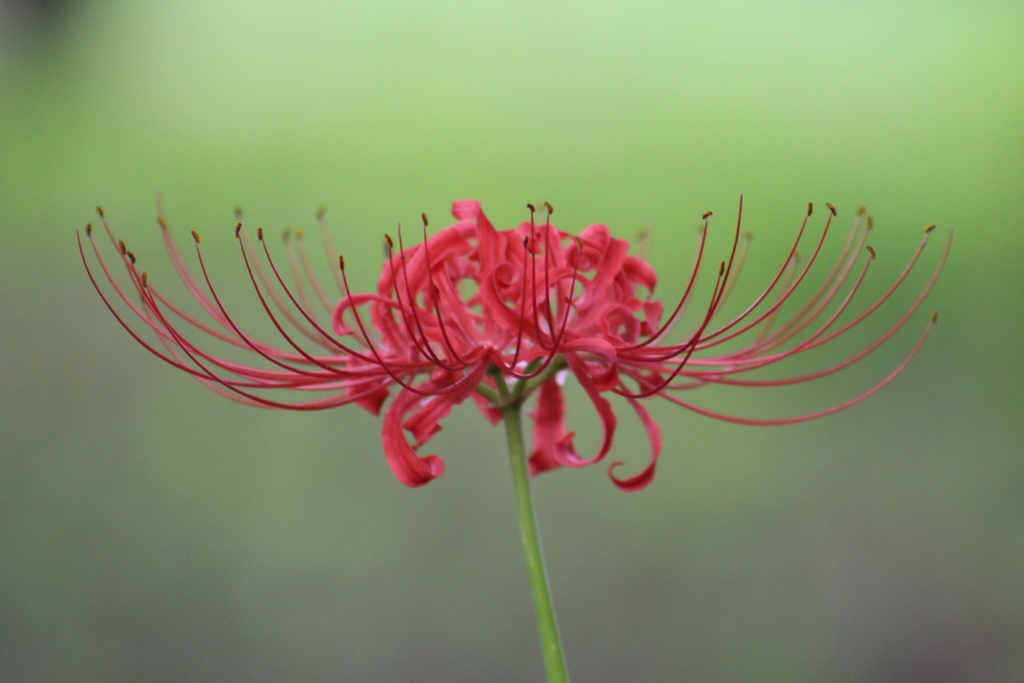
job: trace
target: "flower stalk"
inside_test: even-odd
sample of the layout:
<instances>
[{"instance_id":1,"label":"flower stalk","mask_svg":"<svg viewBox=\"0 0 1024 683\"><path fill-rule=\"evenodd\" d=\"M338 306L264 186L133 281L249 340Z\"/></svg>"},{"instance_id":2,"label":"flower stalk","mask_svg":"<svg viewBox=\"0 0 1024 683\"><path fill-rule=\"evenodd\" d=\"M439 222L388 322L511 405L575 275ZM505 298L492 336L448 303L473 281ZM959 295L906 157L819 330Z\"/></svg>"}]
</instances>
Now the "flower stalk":
<instances>
[{"instance_id":1,"label":"flower stalk","mask_svg":"<svg viewBox=\"0 0 1024 683\"><path fill-rule=\"evenodd\" d=\"M505 424L523 543L526 556L548 683L568 683L568 677L541 549L530 485L530 479L524 445L521 414L521 402L514 402L502 409L503 420Z\"/></svg>"}]
</instances>

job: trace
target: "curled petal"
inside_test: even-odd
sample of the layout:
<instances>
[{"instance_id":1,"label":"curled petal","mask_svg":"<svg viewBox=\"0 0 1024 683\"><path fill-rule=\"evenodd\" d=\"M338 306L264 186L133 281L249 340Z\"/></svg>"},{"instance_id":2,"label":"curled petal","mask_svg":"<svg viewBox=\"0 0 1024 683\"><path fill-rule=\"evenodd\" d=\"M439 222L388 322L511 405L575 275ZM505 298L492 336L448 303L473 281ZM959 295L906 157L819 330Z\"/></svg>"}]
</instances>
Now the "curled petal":
<instances>
[{"instance_id":1,"label":"curled petal","mask_svg":"<svg viewBox=\"0 0 1024 683\"><path fill-rule=\"evenodd\" d=\"M406 486L415 487L424 485L444 472L444 462L438 455L418 456L406 439L402 429L411 430L417 441L417 446L421 446L440 430L439 421L450 413L452 407L462 402L474 392L487 367L486 363L481 363L458 382L462 383L458 390L434 396L403 425L403 417L416 406L422 404L422 395L406 390L402 391L385 413L383 424L382 439L387 463L398 480ZM436 391L439 387L429 380L416 387L423 391Z\"/></svg>"},{"instance_id":2,"label":"curled petal","mask_svg":"<svg viewBox=\"0 0 1024 683\"><path fill-rule=\"evenodd\" d=\"M636 283L641 285L646 288L649 292L653 293L657 281L657 277L656 273L652 267L640 258L633 256L628 256L623 265L623 272L630 283Z\"/></svg>"},{"instance_id":3,"label":"curled petal","mask_svg":"<svg viewBox=\"0 0 1024 683\"><path fill-rule=\"evenodd\" d=\"M541 385L536 410L530 414L534 424L533 435L533 450L529 458L530 475L535 476L543 472L561 467L556 452L565 437L565 411L563 393L556 379L552 376Z\"/></svg>"},{"instance_id":4,"label":"curled petal","mask_svg":"<svg viewBox=\"0 0 1024 683\"><path fill-rule=\"evenodd\" d=\"M620 460L609 466L608 473L614 485L621 490L628 492L640 491L652 482L656 464L662 448L662 438L659 426L650 416L646 409L634 399L627 399L636 412L647 432L651 448L651 460L647 467L637 474L625 479L618 479L612 470L623 464Z\"/></svg>"},{"instance_id":5,"label":"curled petal","mask_svg":"<svg viewBox=\"0 0 1024 683\"><path fill-rule=\"evenodd\" d=\"M421 458L408 443L402 431L402 414L419 400L419 396L407 390L403 390L385 413L383 422L382 439L386 461L395 477L403 484L410 487L419 487L444 473L444 462L438 455L429 455Z\"/></svg>"},{"instance_id":6,"label":"curled petal","mask_svg":"<svg viewBox=\"0 0 1024 683\"><path fill-rule=\"evenodd\" d=\"M596 387L595 391L604 391L614 387L618 384L617 364L617 351L608 341L595 337L582 339L573 340L563 344L563 349L566 353L567 361L572 356L576 356L580 370L573 369L578 376L582 372L587 374ZM579 358L577 354L582 353L589 353L597 358L606 365L597 372L593 371L595 364L586 362Z\"/></svg>"},{"instance_id":7,"label":"curled petal","mask_svg":"<svg viewBox=\"0 0 1024 683\"><path fill-rule=\"evenodd\" d=\"M559 465L570 467L584 467L602 460L611 448L616 424L616 418L609 401L601 396L600 392L591 376L585 363L574 354L568 353L565 357L573 373L590 398L602 422L603 434L602 443L597 453L589 459L583 459L576 453L573 442L574 432L569 432L558 443L558 447L554 449L553 454Z\"/></svg>"}]
</instances>

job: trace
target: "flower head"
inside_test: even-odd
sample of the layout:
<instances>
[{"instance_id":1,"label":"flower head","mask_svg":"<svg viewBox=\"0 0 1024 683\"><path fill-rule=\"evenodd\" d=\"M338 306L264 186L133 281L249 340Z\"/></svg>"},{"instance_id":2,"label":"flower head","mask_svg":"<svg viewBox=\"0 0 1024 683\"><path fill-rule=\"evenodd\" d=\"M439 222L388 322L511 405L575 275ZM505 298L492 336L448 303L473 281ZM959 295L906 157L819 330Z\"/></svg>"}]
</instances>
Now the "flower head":
<instances>
[{"instance_id":1,"label":"flower head","mask_svg":"<svg viewBox=\"0 0 1024 683\"><path fill-rule=\"evenodd\" d=\"M620 490L639 490L651 482L662 445L660 430L641 401L657 396L699 414L745 425L782 425L824 416L855 404L887 385L918 351L935 322L934 312L903 362L865 392L831 408L791 418L756 420L715 412L681 397L709 383L740 387L789 385L827 376L858 361L889 339L916 311L938 277L950 247L949 239L933 273L912 304L887 330L854 355L824 370L782 379L750 379L747 374L817 347L846 334L886 302L916 264L934 226L929 227L911 260L887 292L840 325L876 254L866 242L872 219L859 210L836 262L794 314L779 315L816 262L837 211L830 205L811 255L802 264L797 252L813 212L810 203L787 258L757 298L736 317L721 322L718 318L742 267L749 242L737 222L730 255L713 269L714 284L710 296L698 302L694 288L704 260L710 212L704 215L694 265L683 292L670 309L654 298L656 271L603 225L591 225L575 236L554 227L550 204L514 229L496 230L475 201L456 201L451 209L456 223L428 237L424 214L422 242L410 247L385 235L385 257L376 293L352 293L342 257L334 257L322 211L319 220L341 300L334 302L314 276L299 232L285 234L290 285L259 230L254 243L240 216L235 232L248 279L281 340L272 346L240 328L219 297L204 264L198 233L192 233L199 270L191 269L173 241L161 211L158 221L172 266L204 314L196 316L172 303L136 265L136 256L115 238L101 210L102 225L127 270L131 289L122 288L105 262L90 225L84 231L114 296L104 294L79 236L80 251L91 281L120 324L150 352L226 397L249 405L316 411L352 403L377 415L392 396L384 415L382 441L388 466L403 484L417 487L444 473L442 458L416 452L440 430L440 422L455 405L471 398L492 423L536 393L531 473L602 462L612 445L617 420L608 396L620 395L639 417L650 439L649 463L632 476L618 477L614 462L608 474ZM566 432L562 378L571 372L592 403L604 428L598 451L585 458L576 451L573 432ZM211 337L245 352L251 358L243 364L208 352ZM144 336L129 323L114 301L118 298L151 332ZM696 308L695 322L680 335L673 330L689 306ZM292 400L282 401L273 390L292 390Z\"/></svg>"}]
</instances>

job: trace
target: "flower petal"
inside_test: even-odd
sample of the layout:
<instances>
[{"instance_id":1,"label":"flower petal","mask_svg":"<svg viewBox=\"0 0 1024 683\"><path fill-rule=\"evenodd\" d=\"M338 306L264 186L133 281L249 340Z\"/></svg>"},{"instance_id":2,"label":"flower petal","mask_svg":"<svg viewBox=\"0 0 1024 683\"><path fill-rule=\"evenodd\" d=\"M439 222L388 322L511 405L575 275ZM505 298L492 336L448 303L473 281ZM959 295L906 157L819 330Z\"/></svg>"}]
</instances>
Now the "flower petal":
<instances>
[{"instance_id":1,"label":"flower petal","mask_svg":"<svg viewBox=\"0 0 1024 683\"><path fill-rule=\"evenodd\" d=\"M574 353L566 353L565 357L575 376L590 398L602 421L603 433L602 443L597 453L589 459L580 458L576 452L573 443L574 432L567 433L559 442L558 447L554 451L554 456L560 465L570 467L584 467L602 460L606 455L612 444L616 423L616 418L609 401L601 396L591 376L585 363Z\"/></svg>"},{"instance_id":2,"label":"flower petal","mask_svg":"<svg viewBox=\"0 0 1024 683\"><path fill-rule=\"evenodd\" d=\"M662 438L659 426L650 416L646 409L634 399L627 399L636 412L647 432L651 448L651 460L647 467L637 474L625 479L619 479L614 475L613 470L624 463L619 461L609 465L608 473L614 485L621 490L628 492L638 491L650 484L653 479L656 464L662 448Z\"/></svg>"},{"instance_id":3,"label":"flower petal","mask_svg":"<svg viewBox=\"0 0 1024 683\"><path fill-rule=\"evenodd\" d=\"M418 447L422 445L441 429L438 422L449 414L453 406L461 403L474 392L487 368L487 362L481 362L457 382L462 385L452 391L435 395L422 406L422 396L404 389L385 413L382 435L386 461L399 482L411 487L422 486L444 472L444 463L438 455L419 457L406 440L403 429L413 432ZM443 388L429 380L417 386L419 390L434 391ZM404 415L418 405L422 408L403 424Z\"/></svg>"},{"instance_id":4,"label":"flower petal","mask_svg":"<svg viewBox=\"0 0 1024 683\"><path fill-rule=\"evenodd\" d=\"M419 457L407 441L402 430L401 418L404 412L418 401L420 397L407 390L403 390L385 413L383 422L382 439L386 461L395 477L403 484L410 487L416 487L424 485L444 472L444 462L438 455Z\"/></svg>"},{"instance_id":5,"label":"flower petal","mask_svg":"<svg viewBox=\"0 0 1024 683\"><path fill-rule=\"evenodd\" d=\"M565 408L562 390L555 377L551 377L541 385L536 410L529 414L534 423L533 436L533 450L529 458L530 473L533 477L543 472L561 467L556 452L565 436Z\"/></svg>"}]
</instances>

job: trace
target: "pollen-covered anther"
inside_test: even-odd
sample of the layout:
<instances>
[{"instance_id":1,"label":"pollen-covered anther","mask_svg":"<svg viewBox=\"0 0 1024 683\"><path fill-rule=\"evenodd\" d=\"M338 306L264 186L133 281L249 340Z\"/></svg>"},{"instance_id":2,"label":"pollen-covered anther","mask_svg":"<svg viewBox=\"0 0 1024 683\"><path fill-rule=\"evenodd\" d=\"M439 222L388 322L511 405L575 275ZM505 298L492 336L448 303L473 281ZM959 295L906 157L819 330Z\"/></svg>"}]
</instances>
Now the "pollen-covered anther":
<instances>
[{"instance_id":1,"label":"pollen-covered anther","mask_svg":"<svg viewBox=\"0 0 1024 683\"><path fill-rule=\"evenodd\" d=\"M98 214L101 218L105 217L104 211L101 206L96 206L96 210Z\"/></svg>"},{"instance_id":2,"label":"pollen-covered anther","mask_svg":"<svg viewBox=\"0 0 1024 683\"><path fill-rule=\"evenodd\" d=\"M388 249L392 249L394 245L393 246L393 241L389 234L385 233L384 236L384 240Z\"/></svg>"},{"instance_id":3,"label":"pollen-covered anther","mask_svg":"<svg viewBox=\"0 0 1024 683\"><path fill-rule=\"evenodd\" d=\"M144 271L143 270L140 277L141 285L144 289L145 288L147 287L148 279L148 273Z\"/></svg>"},{"instance_id":4,"label":"pollen-covered anther","mask_svg":"<svg viewBox=\"0 0 1024 683\"><path fill-rule=\"evenodd\" d=\"M826 203L826 207L829 209L833 216L834 218L837 214L837 212L835 206L830 203Z\"/></svg>"},{"instance_id":5,"label":"pollen-covered anther","mask_svg":"<svg viewBox=\"0 0 1024 683\"><path fill-rule=\"evenodd\" d=\"M866 210L866 205L863 205L863 204L858 207L856 216L862 216L865 214Z\"/></svg>"},{"instance_id":6,"label":"pollen-covered anther","mask_svg":"<svg viewBox=\"0 0 1024 683\"><path fill-rule=\"evenodd\" d=\"M421 217L422 221L424 227L427 227L429 223L428 218L426 213L421 213Z\"/></svg>"},{"instance_id":7,"label":"pollen-covered anther","mask_svg":"<svg viewBox=\"0 0 1024 683\"><path fill-rule=\"evenodd\" d=\"M706 220L713 215L713 211L705 211L702 215L702 220Z\"/></svg>"},{"instance_id":8,"label":"pollen-covered anther","mask_svg":"<svg viewBox=\"0 0 1024 683\"><path fill-rule=\"evenodd\" d=\"M742 235L744 239L748 242L752 241L753 235L751 231L744 231Z\"/></svg>"},{"instance_id":9,"label":"pollen-covered anther","mask_svg":"<svg viewBox=\"0 0 1024 683\"><path fill-rule=\"evenodd\" d=\"M165 231L168 229L167 226L165 219L161 216L157 216L157 222L160 228Z\"/></svg>"},{"instance_id":10,"label":"pollen-covered anther","mask_svg":"<svg viewBox=\"0 0 1024 683\"><path fill-rule=\"evenodd\" d=\"M870 214L866 216L867 230L870 230L869 231L873 229L873 218Z\"/></svg>"},{"instance_id":11,"label":"pollen-covered anther","mask_svg":"<svg viewBox=\"0 0 1024 683\"><path fill-rule=\"evenodd\" d=\"M326 206L322 205L316 210L316 217L318 220L322 220L326 212Z\"/></svg>"},{"instance_id":12,"label":"pollen-covered anther","mask_svg":"<svg viewBox=\"0 0 1024 683\"><path fill-rule=\"evenodd\" d=\"M236 222L242 221L243 217L243 210L241 206L235 206L234 213Z\"/></svg>"},{"instance_id":13,"label":"pollen-covered anther","mask_svg":"<svg viewBox=\"0 0 1024 683\"><path fill-rule=\"evenodd\" d=\"M874 249L869 244L866 248L869 253L872 260L876 259L876 253Z\"/></svg>"},{"instance_id":14,"label":"pollen-covered anther","mask_svg":"<svg viewBox=\"0 0 1024 683\"><path fill-rule=\"evenodd\" d=\"M807 215L808 217L812 215L813 211L813 204L812 202L808 202L807 209Z\"/></svg>"},{"instance_id":15,"label":"pollen-covered anther","mask_svg":"<svg viewBox=\"0 0 1024 683\"><path fill-rule=\"evenodd\" d=\"M125 244L123 240L119 240L118 245L119 251L122 256L126 255L127 249Z\"/></svg>"},{"instance_id":16,"label":"pollen-covered anther","mask_svg":"<svg viewBox=\"0 0 1024 683\"><path fill-rule=\"evenodd\" d=\"M549 215L549 216L553 214L553 209L552 205L548 202L544 201L544 205Z\"/></svg>"},{"instance_id":17,"label":"pollen-covered anther","mask_svg":"<svg viewBox=\"0 0 1024 683\"><path fill-rule=\"evenodd\" d=\"M526 206L531 213L531 215L536 211L535 206L531 203L527 203Z\"/></svg>"},{"instance_id":18,"label":"pollen-covered anther","mask_svg":"<svg viewBox=\"0 0 1024 683\"><path fill-rule=\"evenodd\" d=\"M304 231L300 228L295 228L294 233L297 240L303 240L304 238Z\"/></svg>"},{"instance_id":19,"label":"pollen-covered anther","mask_svg":"<svg viewBox=\"0 0 1024 683\"><path fill-rule=\"evenodd\" d=\"M129 250L125 250L125 254L130 260L133 265L136 263L136 258L134 254L134 253Z\"/></svg>"},{"instance_id":20,"label":"pollen-covered anther","mask_svg":"<svg viewBox=\"0 0 1024 683\"><path fill-rule=\"evenodd\" d=\"M290 239L291 235L291 230L286 228L282 233L282 237L283 241L287 243Z\"/></svg>"},{"instance_id":21,"label":"pollen-covered anther","mask_svg":"<svg viewBox=\"0 0 1024 683\"><path fill-rule=\"evenodd\" d=\"M91 237L92 229L92 228L91 224L87 223L85 227L85 229L86 235Z\"/></svg>"},{"instance_id":22,"label":"pollen-covered anther","mask_svg":"<svg viewBox=\"0 0 1024 683\"><path fill-rule=\"evenodd\" d=\"M723 275L725 270L725 263L726 262L722 261L718 270L718 272L719 276Z\"/></svg>"},{"instance_id":23,"label":"pollen-covered anther","mask_svg":"<svg viewBox=\"0 0 1024 683\"><path fill-rule=\"evenodd\" d=\"M235 237L238 238L240 234L241 228L242 230L242 225L241 223L237 223L235 230Z\"/></svg>"},{"instance_id":24,"label":"pollen-covered anther","mask_svg":"<svg viewBox=\"0 0 1024 683\"><path fill-rule=\"evenodd\" d=\"M200 237L197 231L193 230L192 232L191 230L191 236L192 234L195 243L198 244L200 243Z\"/></svg>"},{"instance_id":25,"label":"pollen-covered anther","mask_svg":"<svg viewBox=\"0 0 1024 683\"><path fill-rule=\"evenodd\" d=\"M925 234L929 233L936 228L936 224L932 223L927 225L924 230Z\"/></svg>"},{"instance_id":26,"label":"pollen-covered anther","mask_svg":"<svg viewBox=\"0 0 1024 683\"><path fill-rule=\"evenodd\" d=\"M936 323L937 319L937 310L933 309L930 316L931 321L933 324Z\"/></svg>"},{"instance_id":27,"label":"pollen-covered anther","mask_svg":"<svg viewBox=\"0 0 1024 683\"><path fill-rule=\"evenodd\" d=\"M342 271L344 271L345 267L345 260L343 255L339 255L339 266Z\"/></svg>"}]
</instances>

